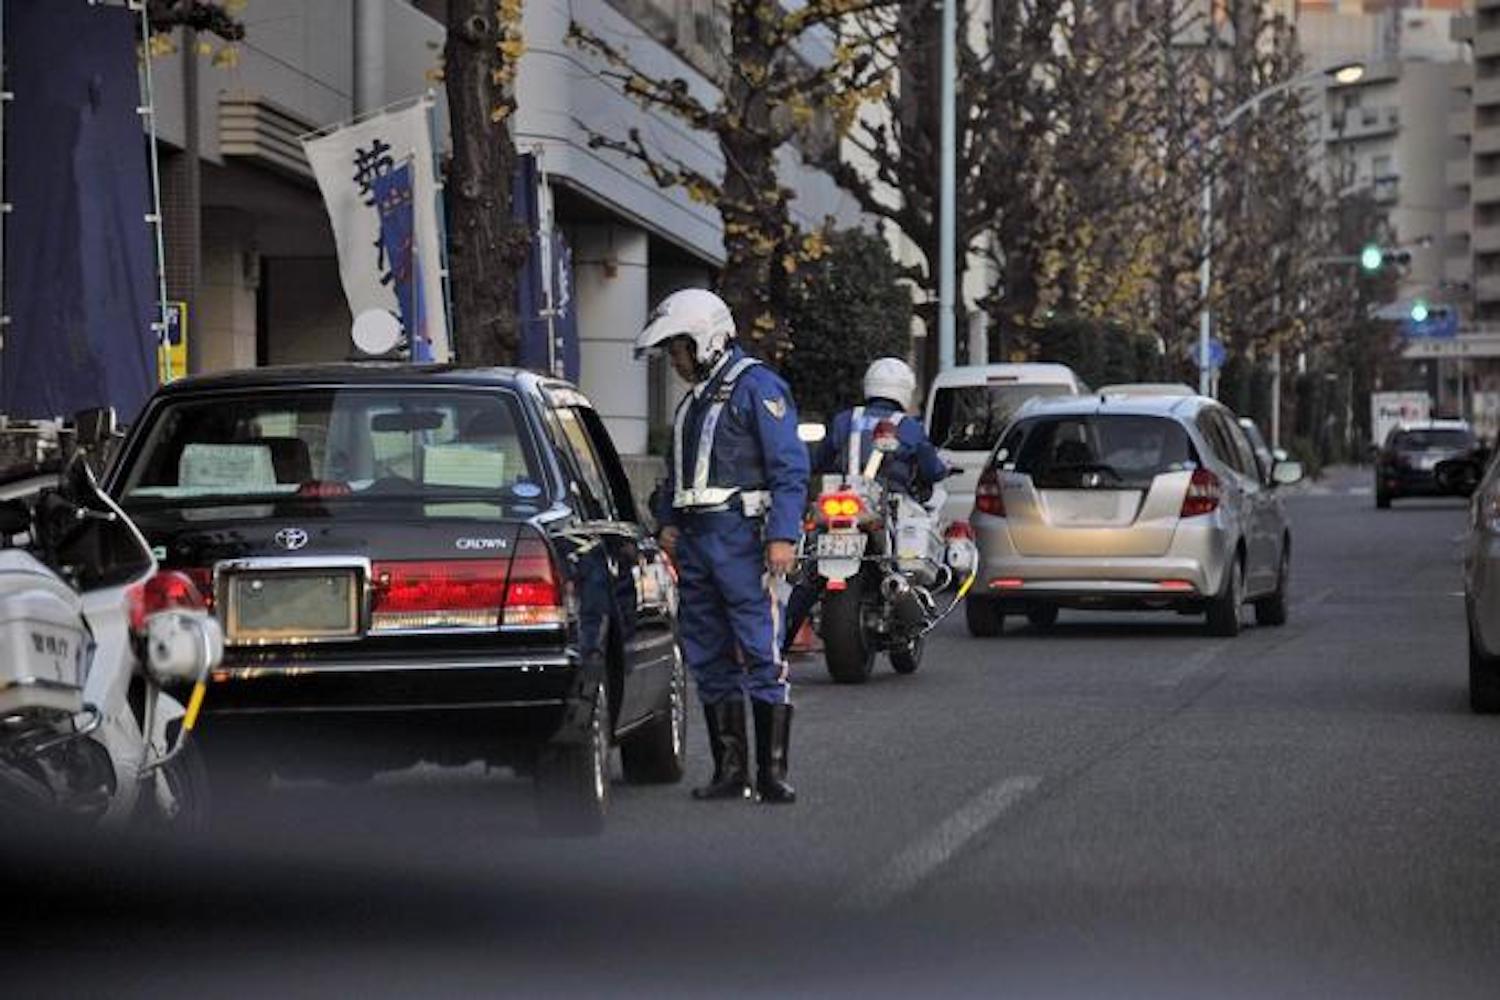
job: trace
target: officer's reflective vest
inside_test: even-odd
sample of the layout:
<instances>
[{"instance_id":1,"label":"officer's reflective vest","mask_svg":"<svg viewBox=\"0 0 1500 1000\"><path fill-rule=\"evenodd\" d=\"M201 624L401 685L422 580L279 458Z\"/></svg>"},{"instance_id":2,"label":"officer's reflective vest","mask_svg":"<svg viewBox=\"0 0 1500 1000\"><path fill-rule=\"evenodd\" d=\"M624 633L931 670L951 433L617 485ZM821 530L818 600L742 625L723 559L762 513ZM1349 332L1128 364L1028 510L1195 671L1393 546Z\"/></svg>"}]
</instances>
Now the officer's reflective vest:
<instances>
[{"instance_id":1,"label":"officer's reflective vest","mask_svg":"<svg viewBox=\"0 0 1500 1000\"><path fill-rule=\"evenodd\" d=\"M702 422L699 432L692 479L685 477L683 442L687 417L695 394L688 393L679 405L674 418L673 447L675 488L671 505L676 509L722 508L739 495L747 514L759 513L770 495L764 491L742 491L740 487L709 486L709 479L713 448L718 422L739 378L760 360L746 356L730 367L714 390L710 406Z\"/></svg>"}]
</instances>

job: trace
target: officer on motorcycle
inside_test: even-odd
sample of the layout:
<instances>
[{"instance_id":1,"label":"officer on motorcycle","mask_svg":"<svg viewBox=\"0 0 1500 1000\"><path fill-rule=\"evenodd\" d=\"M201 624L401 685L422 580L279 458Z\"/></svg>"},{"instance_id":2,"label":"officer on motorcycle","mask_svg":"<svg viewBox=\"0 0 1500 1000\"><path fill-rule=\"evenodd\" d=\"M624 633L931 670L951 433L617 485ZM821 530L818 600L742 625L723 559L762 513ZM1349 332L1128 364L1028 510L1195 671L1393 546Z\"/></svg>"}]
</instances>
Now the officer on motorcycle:
<instances>
[{"instance_id":1,"label":"officer on motorcycle","mask_svg":"<svg viewBox=\"0 0 1500 1000\"><path fill-rule=\"evenodd\" d=\"M750 795L744 698L748 695L753 711L757 762L756 792L762 802L795 802L795 791L786 781L791 706L781 632L781 610L773 582L792 568L806 495L809 459L796 434L797 416L786 383L766 365L748 356L735 342L736 328L729 308L715 293L689 288L668 296L657 307L635 344L637 355L665 348L675 371L693 386L676 409L667 481L656 506L661 542L678 567L680 637L703 704L714 760L713 779L692 793L699 799L743 798Z\"/></svg>"},{"instance_id":2,"label":"officer on motorcycle","mask_svg":"<svg viewBox=\"0 0 1500 1000\"><path fill-rule=\"evenodd\" d=\"M907 418L906 411L913 405L917 378L904 360L886 356L870 363L863 378L864 404L836 413L813 461L815 474L852 474L863 468L873 450L873 431L883 421L895 423L899 445L896 451L884 457L877 475L889 488L924 503L930 499L934 486L951 473L918 420ZM823 589L821 579L799 581L788 600L785 645L788 646L816 604Z\"/></svg>"}]
</instances>

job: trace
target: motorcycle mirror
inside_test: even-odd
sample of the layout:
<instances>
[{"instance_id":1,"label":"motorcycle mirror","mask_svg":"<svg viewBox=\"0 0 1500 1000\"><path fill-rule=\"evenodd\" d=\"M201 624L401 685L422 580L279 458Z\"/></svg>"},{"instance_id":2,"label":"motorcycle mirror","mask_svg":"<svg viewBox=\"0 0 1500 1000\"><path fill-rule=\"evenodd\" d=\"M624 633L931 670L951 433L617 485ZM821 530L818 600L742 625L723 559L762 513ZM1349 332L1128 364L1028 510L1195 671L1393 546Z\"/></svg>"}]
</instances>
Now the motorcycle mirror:
<instances>
[{"instance_id":1,"label":"motorcycle mirror","mask_svg":"<svg viewBox=\"0 0 1500 1000\"><path fill-rule=\"evenodd\" d=\"M207 671L218 665L223 655L223 633L216 619L200 612L162 611L147 618L145 637L147 671L158 685L192 684L203 678Z\"/></svg>"},{"instance_id":2,"label":"motorcycle mirror","mask_svg":"<svg viewBox=\"0 0 1500 1000\"><path fill-rule=\"evenodd\" d=\"M875 427L873 433L873 443L876 450L888 454L897 451L900 445L896 424L888 420L881 420Z\"/></svg>"},{"instance_id":3,"label":"motorcycle mirror","mask_svg":"<svg viewBox=\"0 0 1500 1000\"><path fill-rule=\"evenodd\" d=\"M822 423L812 422L799 423L797 430L797 436L802 442L810 444L822 442L826 436L826 428Z\"/></svg>"}]
</instances>

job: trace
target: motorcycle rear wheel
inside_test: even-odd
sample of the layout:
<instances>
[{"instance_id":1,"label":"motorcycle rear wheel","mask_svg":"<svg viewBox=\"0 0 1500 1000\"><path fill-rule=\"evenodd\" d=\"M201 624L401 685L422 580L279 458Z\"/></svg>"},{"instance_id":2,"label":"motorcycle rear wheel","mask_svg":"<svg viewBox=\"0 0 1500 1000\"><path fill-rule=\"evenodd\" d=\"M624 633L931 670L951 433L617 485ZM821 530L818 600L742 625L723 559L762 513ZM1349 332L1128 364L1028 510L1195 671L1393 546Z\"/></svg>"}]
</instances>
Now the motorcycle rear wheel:
<instances>
[{"instance_id":1,"label":"motorcycle rear wheel","mask_svg":"<svg viewBox=\"0 0 1500 1000\"><path fill-rule=\"evenodd\" d=\"M871 674L877 649L865 627L864 618L865 592L868 582L862 573L848 578L845 589L840 591L829 590L825 592L822 608L822 637L824 645L825 664L831 678L839 684L858 684L866 682Z\"/></svg>"},{"instance_id":2,"label":"motorcycle rear wheel","mask_svg":"<svg viewBox=\"0 0 1500 1000\"><path fill-rule=\"evenodd\" d=\"M920 636L904 644L891 647L888 652L892 668L899 674L908 675L915 673L920 666L925 648L925 636Z\"/></svg>"}]
</instances>

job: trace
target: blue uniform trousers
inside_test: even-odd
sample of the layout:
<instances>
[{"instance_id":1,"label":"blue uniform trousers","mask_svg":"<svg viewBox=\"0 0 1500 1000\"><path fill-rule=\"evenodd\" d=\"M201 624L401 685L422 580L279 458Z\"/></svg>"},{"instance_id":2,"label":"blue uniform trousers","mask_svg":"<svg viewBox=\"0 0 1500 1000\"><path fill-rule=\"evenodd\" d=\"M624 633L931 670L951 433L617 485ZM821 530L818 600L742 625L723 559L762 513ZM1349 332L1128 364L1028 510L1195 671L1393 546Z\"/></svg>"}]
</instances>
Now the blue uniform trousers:
<instances>
[{"instance_id":1,"label":"blue uniform trousers","mask_svg":"<svg viewBox=\"0 0 1500 1000\"><path fill-rule=\"evenodd\" d=\"M687 664L693 673L702 702L712 704L747 693L755 701L777 704L790 700L786 666L781 650L782 608L767 581L761 523L736 511L708 514L679 514L680 533L675 554L679 573L679 609L680 637Z\"/></svg>"}]
</instances>

